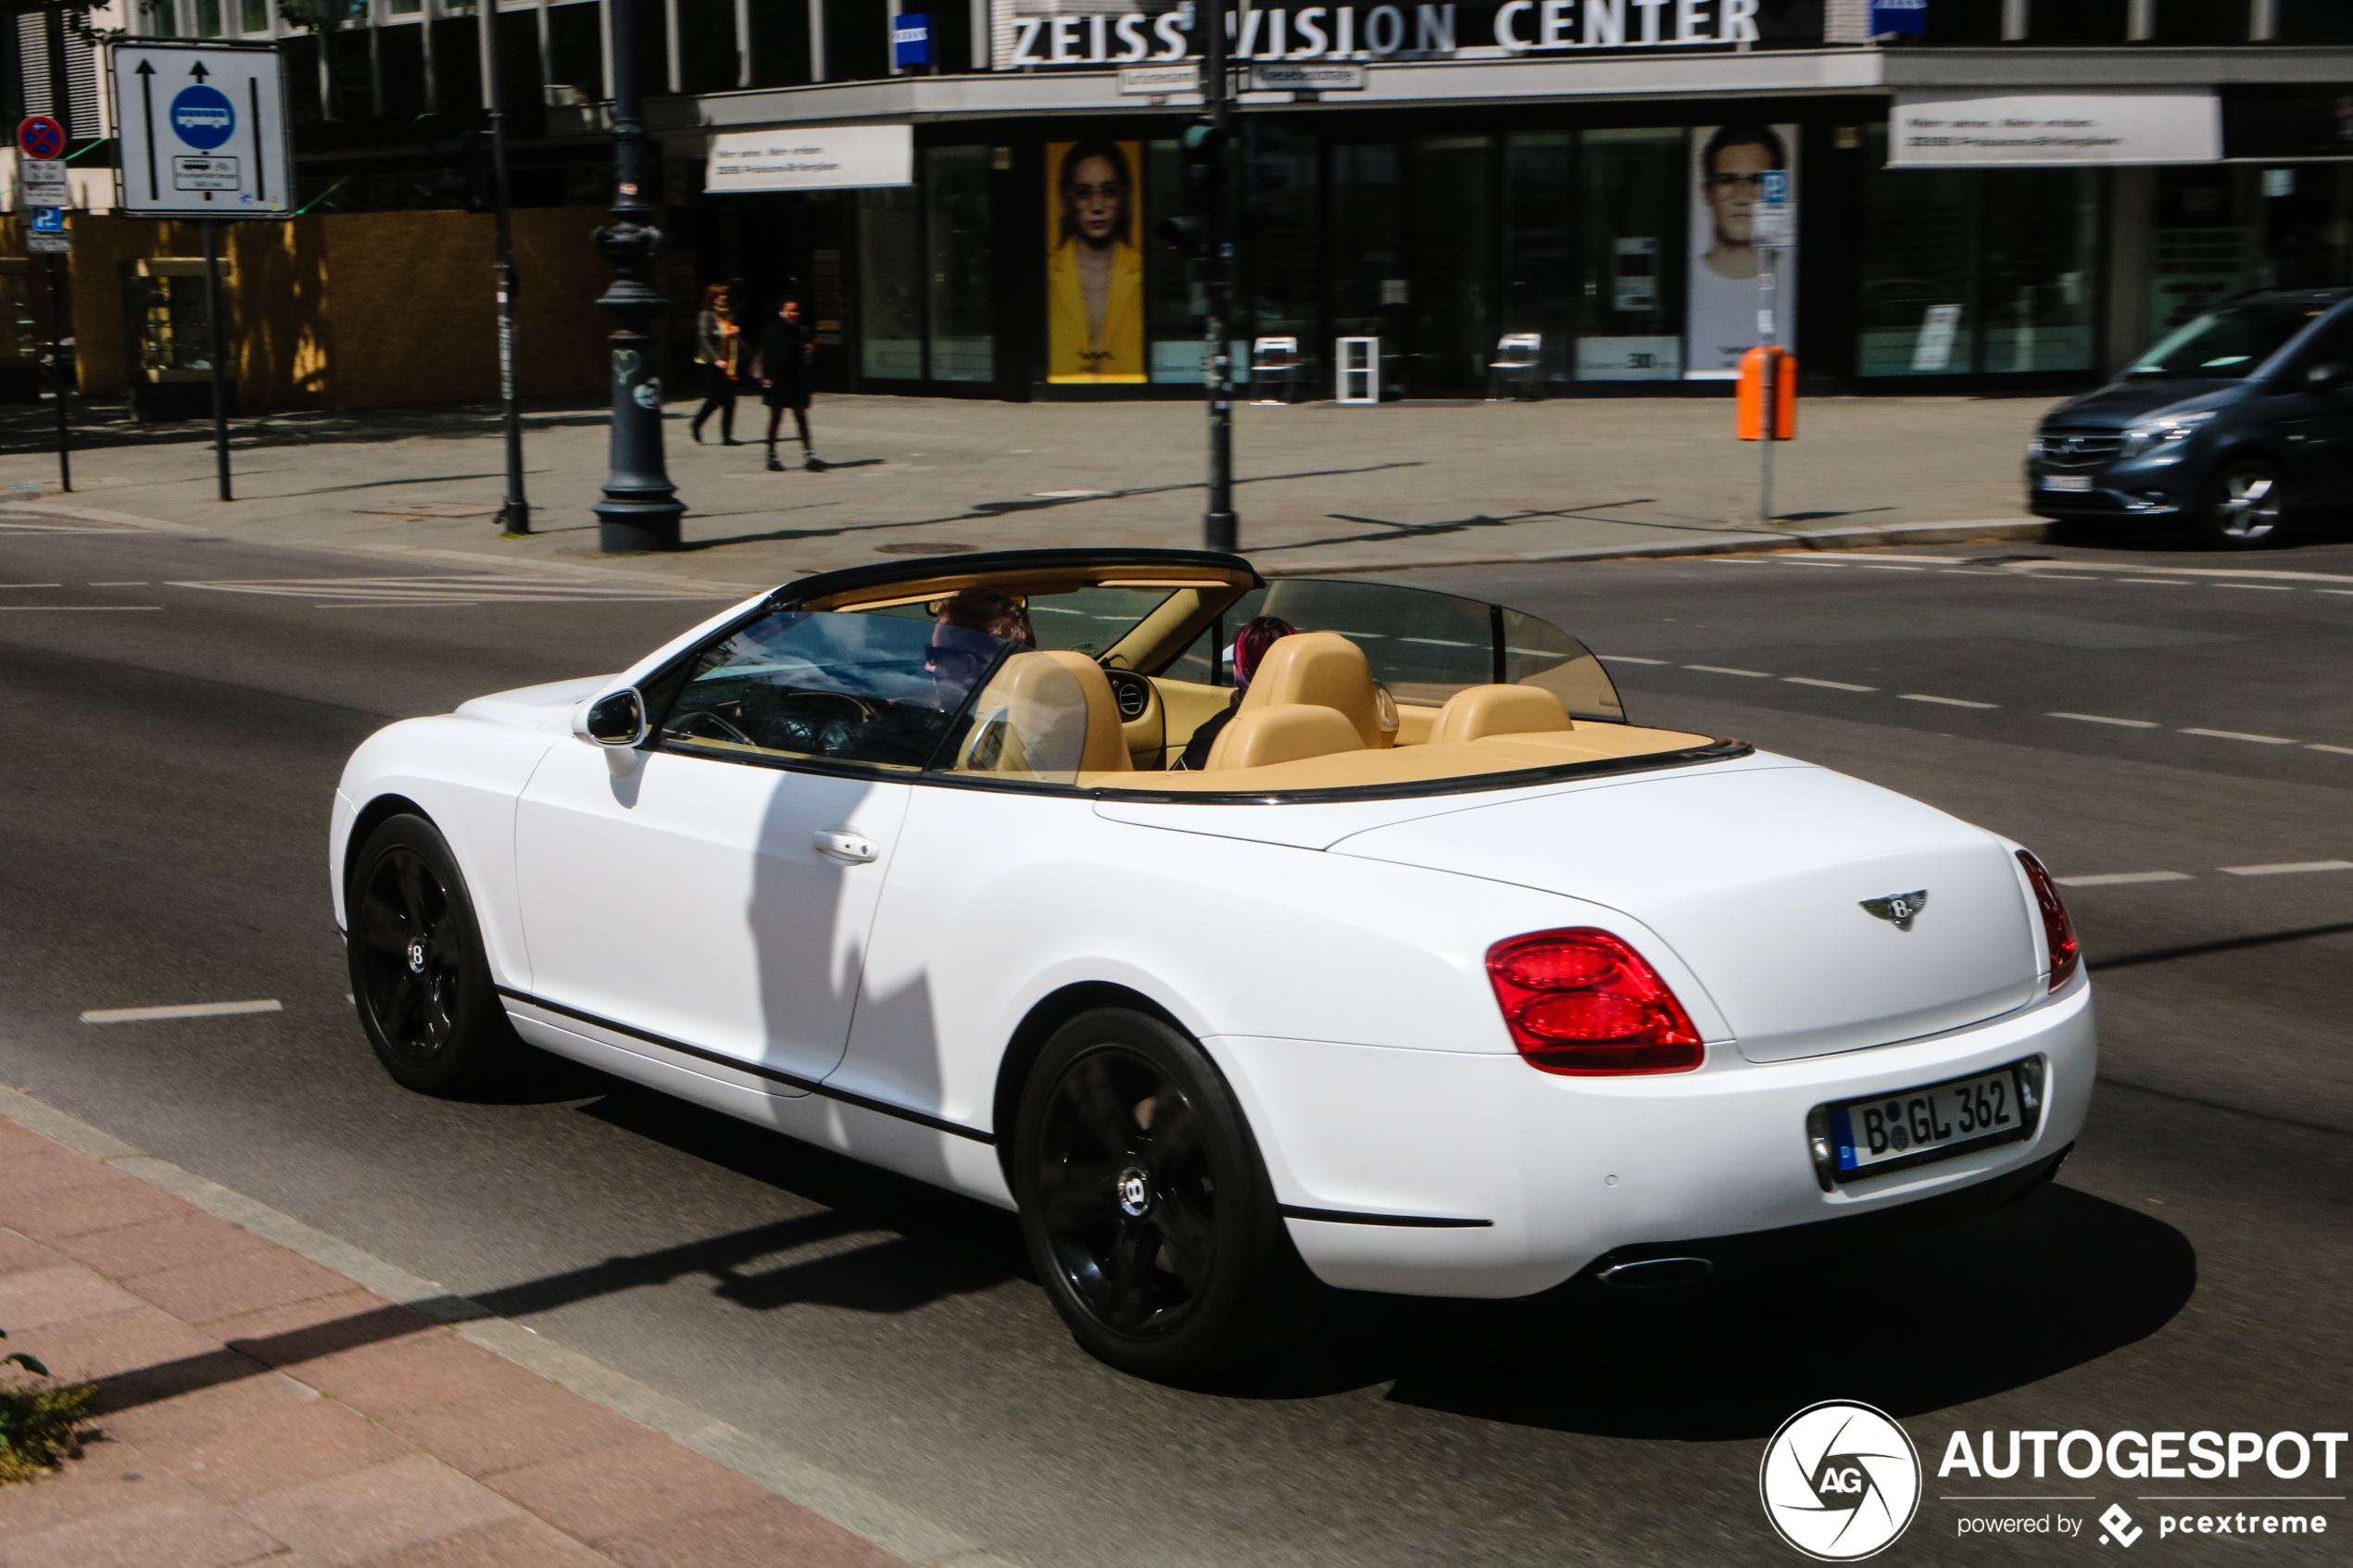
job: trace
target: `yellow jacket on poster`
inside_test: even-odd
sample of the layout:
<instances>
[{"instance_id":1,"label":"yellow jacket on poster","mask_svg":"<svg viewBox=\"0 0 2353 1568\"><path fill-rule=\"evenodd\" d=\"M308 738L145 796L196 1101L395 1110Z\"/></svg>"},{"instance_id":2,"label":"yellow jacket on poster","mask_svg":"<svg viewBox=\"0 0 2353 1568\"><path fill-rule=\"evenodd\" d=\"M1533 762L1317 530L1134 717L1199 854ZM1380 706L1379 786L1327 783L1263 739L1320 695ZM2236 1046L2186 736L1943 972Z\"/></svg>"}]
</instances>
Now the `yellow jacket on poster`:
<instances>
[{"instance_id":1,"label":"yellow jacket on poster","mask_svg":"<svg viewBox=\"0 0 2353 1568\"><path fill-rule=\"evenodd\" d=\"M1135 245L1114 242L1100 352L1091 348L1087 307L1077 267L1077 242L1066 239L1050 252L1048 270L1049 311L1049 381L1053 382L1138 383L1146 382L1143 259Z\"/></svg>"}]
</instances>

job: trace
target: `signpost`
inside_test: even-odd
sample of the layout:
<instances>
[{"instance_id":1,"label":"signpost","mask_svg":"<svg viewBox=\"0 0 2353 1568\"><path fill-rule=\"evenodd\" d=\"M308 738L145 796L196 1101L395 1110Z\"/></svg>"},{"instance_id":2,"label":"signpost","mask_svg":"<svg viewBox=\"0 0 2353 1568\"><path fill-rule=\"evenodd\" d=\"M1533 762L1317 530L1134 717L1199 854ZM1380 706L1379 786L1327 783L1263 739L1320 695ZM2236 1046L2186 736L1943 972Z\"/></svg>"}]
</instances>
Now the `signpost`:
<instances>
[{"instance_id":1,"label":"signpost","mask_svg":"<svg viewBox=\"0 0 2353 1568\"><path fill-rule=\"evenodd\" d=\"M1759 253L1757 333L1762 351L1758 436L1760 454L1760 494L1758 527L1769 530L1772 523L1773 446L1780 434L1780 412L1787 391L1779 383L1789 373L1786 358L1777 347L1776 270L1781 251L1794 245L1795 217L1788 169L1780 169L1761 171L1759 198L1752 212L1752 238Z\"/></svg>"},{"instance_id":2,"label":"signpost","mask_svg":"<svg viewBox=\"0 0 2353 1568\"><path fill-rule=\"evenodd\" d=\"M71 494L69 395L70 355L64 286L57 256L72 252L72 238L64 226L68 184L63 155L68 138L64 125L49 115L33 115L19 123L18 140L21 206L32 214L27 240L30 254L46 256L47 294L51 329L48 361L56 399L57 452L61 492Z\"/></svg>"},{"instance_id":3,"label":"signpost","mask_svg":"<svg viewBox=\"0 0 2353 1568\"><path fill-rule=\"evenodd\" d=\"M114 119L118 133L117 207L124 216L197 220L203 226L214 427L220 499L232 500L220 309L220 225L223 220L283 218L292 212L292 181L281 58L274 44L206 41L117 43L109 46Z\"/></svg>"}]
</instances>

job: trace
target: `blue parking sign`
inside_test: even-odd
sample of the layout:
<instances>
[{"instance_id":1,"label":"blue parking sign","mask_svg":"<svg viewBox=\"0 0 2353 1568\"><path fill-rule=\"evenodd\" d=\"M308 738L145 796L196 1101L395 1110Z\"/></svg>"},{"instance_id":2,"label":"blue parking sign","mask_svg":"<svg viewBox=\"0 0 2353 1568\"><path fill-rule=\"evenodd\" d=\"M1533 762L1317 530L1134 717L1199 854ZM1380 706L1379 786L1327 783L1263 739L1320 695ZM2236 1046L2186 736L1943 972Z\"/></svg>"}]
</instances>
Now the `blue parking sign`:
<instances>
[{"instance_id":1,"label":"blue parking sign","mask_svg":"<svg viewBox=\"0 0 2353 1568\"><path fill-rule=\"evenodd\" d=\"M1781 205L1790 201L1789 174L1786 169L1771 169L1761 172L1759 200L1767 205Z\"/></svg>"},{"instance_id":2,"label":"blue parking sign","mask_svg":"<svg viewBox=\"0 0 2353 1568\"><path fill-rule=\"evenodd\" d=\"M31 231L35 232L51 233L61 233L65 232L65 210L61 207L32 208Z\"/></svg>"}]
</instances>

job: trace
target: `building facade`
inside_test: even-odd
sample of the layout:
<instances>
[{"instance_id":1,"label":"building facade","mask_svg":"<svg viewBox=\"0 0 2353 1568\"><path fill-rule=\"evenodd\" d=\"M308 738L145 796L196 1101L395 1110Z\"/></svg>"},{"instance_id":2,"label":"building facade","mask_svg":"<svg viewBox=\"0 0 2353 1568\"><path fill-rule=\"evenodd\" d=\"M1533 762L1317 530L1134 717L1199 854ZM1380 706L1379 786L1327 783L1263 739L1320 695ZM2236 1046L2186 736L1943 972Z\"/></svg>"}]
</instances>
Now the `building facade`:
<instances>
[{"instance_id":1,"label":"building facade","mask_svg":"<svg viewBox=\"0 0 2353 1568\"><path fill-rule=\"evenodd\" d=\"M1239 79L1237 339L1292 339L1309 395L1330 396L1338 339L1376 337L1387 395L1480 396L1506 336L1551 396L1716 393L1766 318L1818 392L2026 391L2095 382L2203 305L2251 287L2353 282L2353 4L2317 0L1458 0L1446 4L1270 6L1239 10L1231 41ZM288 56L304 201L324 211L422 208L463 199L448 147L484 105L483 31L495 26L524 205L593 204L610 178L606 112L613 6L630 3L663 166L673 329L684 334L699 285L731 281L747 318L797 295L823 329L822 384L843 390L1016 398L1197 396L1202 301L1193 264L1152 237L1183 204L1177 139L1200 110L1191 7L1139 0L568 0L477 10L445 0L135 0L142 32L280 38ZM883 183L843 183L740 155L766 144L897 149ZM24 100L79 78L20 23L16 82ZM1757 245L1758 202L1791 196L1793 244Z\"/></svg>"}]
</instances>

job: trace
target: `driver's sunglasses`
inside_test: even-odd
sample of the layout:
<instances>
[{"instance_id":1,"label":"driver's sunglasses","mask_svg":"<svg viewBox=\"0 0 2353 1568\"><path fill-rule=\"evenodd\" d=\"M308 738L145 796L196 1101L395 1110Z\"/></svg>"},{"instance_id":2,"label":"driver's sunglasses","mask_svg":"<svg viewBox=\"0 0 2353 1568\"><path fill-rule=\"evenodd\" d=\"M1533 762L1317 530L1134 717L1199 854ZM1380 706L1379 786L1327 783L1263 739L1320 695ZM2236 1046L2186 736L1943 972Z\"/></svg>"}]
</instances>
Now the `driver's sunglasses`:
<instances>
[{"instance_id":1,"label":"driver's sunglasses","mask_svg":"<svg viewBox=\"0 0 2353 1568\"><path fill-rule=\"evenodd\" d=\"M975 650L934 645L926 647L925 660L927 668L935 668L950 659L961 659L976 666L984 661L984 656Z\"/></svg>"}]
</instances>

